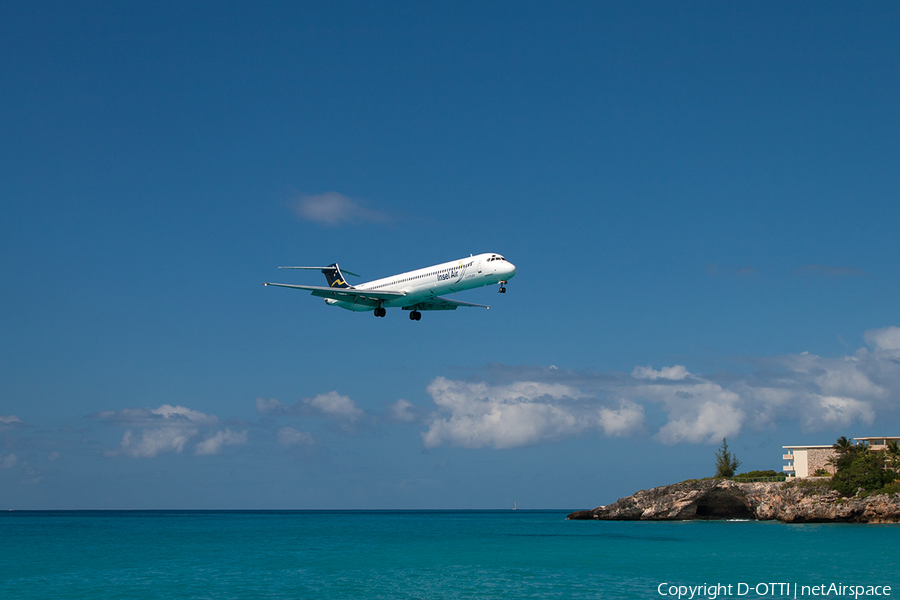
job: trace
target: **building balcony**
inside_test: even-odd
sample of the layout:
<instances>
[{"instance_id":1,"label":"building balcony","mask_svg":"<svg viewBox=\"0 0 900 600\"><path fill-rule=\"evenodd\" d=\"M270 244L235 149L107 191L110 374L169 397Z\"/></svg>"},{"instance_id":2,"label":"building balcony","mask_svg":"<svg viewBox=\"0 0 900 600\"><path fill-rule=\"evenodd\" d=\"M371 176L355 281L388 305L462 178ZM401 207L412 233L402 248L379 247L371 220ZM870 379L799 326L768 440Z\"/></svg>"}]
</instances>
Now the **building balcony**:
<instances>
[{"instance_id":1,"label":"building balcony","mask_svg":"<svg viewBox=\"0 0 900 600\"><path fill-rule=\"evenodd\" d=\"M795 467L791 465L785 465L782 470L788 472L793 472L795 471Z\"/></svg>"},{"instance_id":2,"label":"building balcony","mask_svg":"<svg viewBox=\"0 0 900 600\"><path fill-rule=\"evenodd\" d=\"M793 460L794 458L795 457L791 454L784 454L782 458L784 459L782 460Z\"/></svg>"}]
</instances>

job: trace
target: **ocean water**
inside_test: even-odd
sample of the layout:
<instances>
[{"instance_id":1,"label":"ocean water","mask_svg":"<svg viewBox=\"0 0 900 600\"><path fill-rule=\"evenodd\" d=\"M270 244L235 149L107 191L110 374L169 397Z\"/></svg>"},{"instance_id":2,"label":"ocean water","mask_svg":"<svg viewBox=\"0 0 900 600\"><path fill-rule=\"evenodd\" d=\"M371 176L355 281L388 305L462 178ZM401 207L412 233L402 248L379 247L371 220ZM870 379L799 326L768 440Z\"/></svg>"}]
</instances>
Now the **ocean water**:
<instances>
[{"instance_id":1,"label":"ocean water","mask_svg":"<svg viewBox=\"0 0 900 600\"><path fill-rule=\"evenodd\" d=\"M854 593L813 594L812 586L836 584L868 587L891 586L890 596L900 596L900 525L788 524L746 521L642 522L565 521L566 511L65 511L0 513L0 599L251 598L305 599L392 598L677 598L681 585L686 599L691 586L708 586L694 591L694 598L854 597Z\"/></svg>"}]
</instances>

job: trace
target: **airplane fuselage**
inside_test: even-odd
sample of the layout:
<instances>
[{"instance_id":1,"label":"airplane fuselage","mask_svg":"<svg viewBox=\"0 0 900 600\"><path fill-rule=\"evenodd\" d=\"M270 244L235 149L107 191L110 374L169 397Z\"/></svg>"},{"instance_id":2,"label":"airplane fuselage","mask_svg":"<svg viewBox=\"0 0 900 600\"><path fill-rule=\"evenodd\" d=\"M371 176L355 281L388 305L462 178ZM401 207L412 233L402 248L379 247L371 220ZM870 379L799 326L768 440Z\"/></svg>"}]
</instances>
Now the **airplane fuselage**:
<instances>
[{"instance_id":1,"label":"airplane fuselage","mask_svg":"<svg viewBox=\"0 0 900 600\"><path fill-rule=\"evenodd\" d=\"M392 276L353 286L357 290L402 292L402 297L386 300L380 305L386 308L391 307L410 307L422 301L444 294L453 293L508 281L516 272L516 268L499 254L485 253ZM371 306L331 299L325 299L328 304L355 311L373 310Z\"/></svg>"},{"instance_id":2,"label":"airplane fuselage","mask_svg":"<svg viewBox=\"0 0 900 600\"><path fill-rule=\"evenodd\" d=\"M347 283L344 275L337 263L321 267L298 266L278 268L317 270L322 272L329 285L322 286L264 282L264 285L304 290L324 299L327 304L358 312L373 311L376 317L384 317L388 308L395 307L410 311L409 318L416 321L421 319L421 311L454 310L459 307L471 307L490 308L487 306L444 297L440 294L453 293L499 283L501 293L506 291L505 285L516 273L516 268L500 254L486 253L415 270L353 286Z\"/></svg>"}]
</instances>

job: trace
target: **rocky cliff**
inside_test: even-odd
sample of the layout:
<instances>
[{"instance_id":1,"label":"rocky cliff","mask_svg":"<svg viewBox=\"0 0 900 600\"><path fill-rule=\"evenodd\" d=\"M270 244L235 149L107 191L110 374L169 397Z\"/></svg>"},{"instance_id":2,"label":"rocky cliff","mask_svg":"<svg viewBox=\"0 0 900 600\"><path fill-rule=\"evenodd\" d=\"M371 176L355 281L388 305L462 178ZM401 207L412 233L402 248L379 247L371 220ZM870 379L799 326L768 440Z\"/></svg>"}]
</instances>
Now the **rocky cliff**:
<instances>
[{"instance_id":1,"label":"rocky cliff","mask_svg":"<svg viewBox=\"0 0 900 600\"><path fill-rule=\"evenodd\" d=\"M788 523L817 522L900 523L900 494L871 496L866 498L843 498L836 492L824 486L780 482L768 483L738 483L727 480L691 480L680 483L641 491L609 505L570 514L568 519L631 520L751 519L778 520Z\"/></svg>"}]
</instances>

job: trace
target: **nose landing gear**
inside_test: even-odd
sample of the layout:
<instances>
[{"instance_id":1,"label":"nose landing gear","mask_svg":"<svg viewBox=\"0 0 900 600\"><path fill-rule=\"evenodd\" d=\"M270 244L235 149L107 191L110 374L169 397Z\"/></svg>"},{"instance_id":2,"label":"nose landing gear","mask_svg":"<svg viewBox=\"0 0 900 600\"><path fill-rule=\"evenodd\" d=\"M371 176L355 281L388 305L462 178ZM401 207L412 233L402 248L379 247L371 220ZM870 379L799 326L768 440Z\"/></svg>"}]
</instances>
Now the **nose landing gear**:
<instances>
[{"instance_id":1,"label":"nose landing gear","mask_svg":"<svg viewBox=\"0 0 900 600\"><path fill-rule=\"evenodd\" d=\"M499 293L506 293L507 289L506 291L505 284L508 282L506 281L501 280L499 283L500 285L499 289Z\"/></svg>"}]
</instances>

